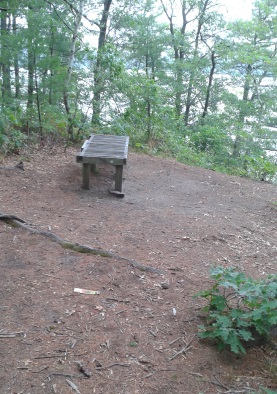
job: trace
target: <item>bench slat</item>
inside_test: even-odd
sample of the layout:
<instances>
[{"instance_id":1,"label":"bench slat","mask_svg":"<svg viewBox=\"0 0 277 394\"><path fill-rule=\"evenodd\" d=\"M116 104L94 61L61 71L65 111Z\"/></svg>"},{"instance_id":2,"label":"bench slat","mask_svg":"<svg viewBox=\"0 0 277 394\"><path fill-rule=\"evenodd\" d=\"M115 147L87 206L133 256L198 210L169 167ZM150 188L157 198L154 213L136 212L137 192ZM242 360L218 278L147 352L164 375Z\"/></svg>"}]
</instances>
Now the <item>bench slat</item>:
<instances>
[{"instance_id":1,"label":"bench slat","mask_svg":"<svg viewBox=\"0 0 277 394\"><path fill-rule=\"evenodd\" d=\"M88 158L92 159L96 158L101 159L107 159L110 163L113 159L117 159L116 164L121 164L117 161L122 159L122 164L126 163L128 151L129 137L127 136L101 135L91 135L89 140L85 141L82 147L80 152L77 157L77 162L92 162L87 160L84 158Z\"/></svg>"}]
</instances>

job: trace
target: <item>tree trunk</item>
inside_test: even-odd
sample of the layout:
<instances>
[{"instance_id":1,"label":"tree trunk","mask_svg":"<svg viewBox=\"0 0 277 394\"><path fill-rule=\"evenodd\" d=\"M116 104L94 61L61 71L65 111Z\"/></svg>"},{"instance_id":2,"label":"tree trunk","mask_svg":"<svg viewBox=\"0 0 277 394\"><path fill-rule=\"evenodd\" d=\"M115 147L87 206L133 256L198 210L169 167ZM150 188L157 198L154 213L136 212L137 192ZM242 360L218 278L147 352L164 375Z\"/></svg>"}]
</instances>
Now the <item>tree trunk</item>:
<instances>
[{"instance_id":1,"label":"tree trunk","mask_svg":"<svg viewBox=\"0 0 277 394\"><path fill-rule=\"evenodd\" d=\"M192 68L190 74L188 86L186 99L184 119L185 126L187 126L189 123L190 110L193 103L192 94L193 96L193 85L195 81L195 76L197 72L196 61L198 52L200 36L201 34L202 27L204 23L204 17L210 0L205 0L205 1L201 10L200 11L198 18L198 24L195 38L193 55L192 62Z\"/></svg>"},{"instance_id":2,"label":"tree trunk","mask_svg":"<svg viewBox=\"0 0 277 394\"><path fill-rule=\"evenodd\" d=\"M19 64L19 60L18 53L19 52L15 51L14 56L14 65L15 83L15 97L17 100L20 96L20 81ZM16 29L17 31L17 25L16 16L13 16L13 25L12 23L13 29L13 34L15 35L17 34Z\"/></svg>"},{"instance_id":3,"label":"tree trunk","mask_svg":"<svg viewBox=\"0 0 277 394\"><path fill-rule=\"evenodd\" d=\"M10 60L10 52L8 43L9 31L8 15L5 7L1 12L1 61L2 83L2 99L4 104L8 102L12 95L11 89Z\"/></svg>"},{"instance_id":4,"label":"tree trunk","mask_svg":"<svg viewBox=\"0 0 277 394\"><path fill-rule=\"evenodd\" d=\"M252 75L252 67L249 63L246 68L246 73L244 82L243 95L241 103L241 106L239 114L239 124L242 125L244 124L245 118L247 114L247 105L249 101L250 85L250 83ZM239 133L235 138L234 142L233 151L233 157L236 158L240 156L241 146L242 142Z\"/></svg>"},{"instance_id":5,"label":"tree trunk","mask_svg":"<svg viewBox=\"0 0 277 394\"><path fill-rule=\"evenodd\" d=\"M206 116L208 112L209 103L210 99L210 95L212 86L216 63L215 60L215 52L214 49L211 53L211 61L212 65L210 71L208 84L206 94L206 96L204 108L202 116L202 118L203 120Z\"/></svg>"},{"instance_id":6,"label":"tree trunk","mask_svg":"<svg viewBox=\"0 0 277 394\"><path fill-rule=\"evenodd\" d=\"M29 15L27 18L29 35L28 33L28 47L27 49L28 53L27 57L28 63L28 92L27 105L27 109L30 110L33 108L34 96L33 98L34 92L34 71L35 55L34 51L33 38L30 33L31 32L33 20ZM30 7L29 12L31 12L32 8L31 9Z\"/></svg>"},{"instance_id":7,"label":"tree trunk","mask_svg":"<svg viewBox=\"0 0 277 394\"><path fill-rule=\"evenodd\" d=\"M162 0L161 0L162 6L165 13L169 21L169 26L172 42L174 53L175 64L176 70L176 80L175 101L175 107L177 116L180 116L182 112L182 94L184 89L183 86L183 72L184 52L183 48L176 41L176 35L175 28L173 22L173 15L170 15L165 6ZM180 30L181 36L184 37L186 29L188 23L187 19L186 8L187 4L184 0L182 3L182 26Z\"/></svg>"},{"instance_id":8,"label":"tree trunk","mask_svg":"<svg viewBox=\"0 0 277 394\"><path fill-rule=\"evenodd\" d=\"M104 6L100 23L100 29L98 39L98 46L96 63L94 71L94 86L93 90L92 113L93 111L92 118L92 125L96 126L100 125L101 105L101 94L103 90L103 80L101 74L102 65L101 58L101 52L106 42L107 26L108 19L110 7L113 0L104 0Z\"/></svg>"},{"instance_id":9,"label":"tree trunk","mask_svg":"<svg viewBox=\"0 0 277 394\"><path fill-rule=\"evenodd\" d=\"M36 96L36 101L39 124L39 127L40 137L42 137L43 131L42 121L41 110L41 106L40 102L39 91L38 80L36 71L35 72L35 78ZM35 69L36 70L36 67Z\"/></svg>"},{"instance_id":10,"label":"tree trunk","mask_svg":"<svg viewBox=\"0 0 277 394\"><path fill-rule=\"evenodd\" d=\"M249 100L250 86L251 77L252 71L252 67L249 63L249 65L247 65L245 79L244 83L243 94L240 111L239 114L239 122L244 123L245 118L247 113L247 104Z\"/></svg>"},{"instance_id":11,"label":"tree trunk","mask_svg":"<svg viewBox=\"0 0 277 394\"><path fill-rule=\"evenodd\" d=\"M150 93L151 92L147 91L146 104L147 126L147 141L149 141L151 136L151 108ZM147 53L145 57L145 69L147 80L147 84L150 77L149 74L149 54ZM151 76L151 72L150 70L150 74Z\"/></svg>"},{"instance_id":12,"label":"tree trunk","mask_svg":"<svg viewBox=\"0 0 277 394\"><path fill-rule=\"evenodd\" d=\"M68 65L67 74L65 79L63 97L64 104L68 120L68 124L67 128L69 140L74 141L74 117L71 110L69 100L69 87L71 80L72 75L73 63L75 58L76 50L76 44L78 37L78 31L81 23L83 11L83 0L79 0L79 9L74 9L75 14L74 17L74 25L71 43L70 50Z\"/></svg>"}]
</instances>

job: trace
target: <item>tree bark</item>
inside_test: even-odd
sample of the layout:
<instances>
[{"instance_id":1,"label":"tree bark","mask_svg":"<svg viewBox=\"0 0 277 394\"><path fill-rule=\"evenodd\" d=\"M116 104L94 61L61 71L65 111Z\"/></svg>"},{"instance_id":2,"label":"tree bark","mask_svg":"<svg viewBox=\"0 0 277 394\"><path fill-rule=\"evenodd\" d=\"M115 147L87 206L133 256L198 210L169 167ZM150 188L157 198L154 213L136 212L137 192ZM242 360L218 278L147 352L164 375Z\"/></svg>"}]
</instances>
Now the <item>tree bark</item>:
<instances>
[{"instance_id":1,"label":"tree bark","mask_svg":"<svg viewBox=\"0 0 277 394\"><path fill-rule=\"evenodd\" d=\"M9 16L4 8L1 12L1 61L2 83L2 100L4 104L8 102L12 95L11 86L10 53L8 46L9 24L7 23Z\"/></svg>"},{"instance_id":2,"label":"tree bark","mask_svg":"<svg viewBox=\"0 0 277 394\"><path fill-rule=\"evenodd\" d=\"M202 8L199 13L197 29L195 38L193 55L192 62L192 68L190 74L187 92L185 103L186 103L185 106L184 123L186 127L189 123L189 119L191 107L193 103L192 94L193 96L193 85L195 81L195 77L197 70L195 63L196 62L199 45L200 36L203 25L205 21L204 22L204 17L210 0L205 0L205 1Z\"/></svg>"},{"instance_id":3,"label":"tree bark","mask_svg":"<svg viewBox=\"0 0 277 394\"><path fill-rule=\"evenodd\" d=\"M175 107L177 116L181 116L182 110L182 96L184 88L183 87L183 73L184 51L182 45L180 46L176 41L176 37L175 28L173 22L173 15L170 15L165 6L162 0L161 0L162 6L165 13L169 21L169 27L171 36L175 62L176 70L176 80L175 103ZM187 17L187 13L190 12L191 8L187 9L186 1L182 1L182 25L180 31L182 37L186 36L185 35L186 29L188 22Z\"/></svg>"},{"instance_id":4,"label":"tree bark","mask_svg":"<svg viewBox=\"0 0 277 394\"><path fill-rule=\"evenodd\" d=\"M208 112L208 109L210 100L210 96L213 80L216 65L215 58L215 52L214 49L211 53L211 61L212 65L210 71L208 84L206 94L206 96L204 108L202 115L202 119L204 119L206 116Z\"/></svg>"},{"instance_id":5,"label":"tree bark","mask_svg":"<svg viewBox=\"0 0 277 394\"><path fill-rule=\"evenodd\" d=\"M71 111L69 99L69 87L71 80L72 75L73 63L75 58L76 50L76 45L78 37L78 33L82 18L83 10L83 4L84 4L83 0L79 0L79 7L78 11L74 6L74 25L70 49L68 65L67 74L65 80L64 87L63 98L66 114L67 114L68 124L67 128L69 140L74 141L74 116Z\"/></svg>"},{"instance_id":6,"label":"tree bark","mask_svg":"<svg viewBox=\"0 0 277 394\"><path fill-rule=\"evenodd\" d=\"M112 0L104 0L104 6L100 23L100 29L98 39L98 43L97 56L96 63L94 71L94 86L93 90L92 113L92 125L96 126L100 125L101 105L101 94L103 90L103 81L101 73L102 66L101 57L101 52L102 52L106 42L107 28L108 19L110 7L112 3Z\"/></svg>"},{"instance_id":7,"label":"tree bark","mask_svg":"<svg viewBox=\"0 0 277 394\"><path fill-rule=\"evenodd\" d=\"M34 71L35 55L33 42L33 38L30 33L32 30L31 31L31 26L33 22L33 21L29 14L27 17L28 29L29 32L28 37L28 47L27 49L28 53L27 57L28 63L28 92L27 105L27 109L30 110L33 108L34 99L33 94L34 96ZM33 7L29 7L29 12L31 12Z\"/></svg>"},{"instance_id":8,"label":"tree bark","mask_svg":"<svg viewBox=\"0 0 277 394\"><path fill-rule=\"evenodd\" d=\"M244 81L243 94L240 111L239 112L239 124L243 125L244 123L247 112L247 103L249 102L250 84L251 79L252 75L252 67L249 63L246 68L245 80ZM235 138L234 142L233 151L233 157L237 159L240 155L241 147L242 142L239 133Z\"/></svg>"},{"instance_id":9,"label":"tree bark","mask_svg":"<svg viewBox=\"0 0 277 394\"><path fill-rule=\"evenodd\" d=\"M19 64L19 60L18 53L19 52L15 51L14 56L14 65L15 83L15 97L17 100L20 96L20 79ZM13 24L12 22L13 30L13 34L16 35L17 26L17 22L15 14L13 17Z\"/></svg>"}]
</instances>

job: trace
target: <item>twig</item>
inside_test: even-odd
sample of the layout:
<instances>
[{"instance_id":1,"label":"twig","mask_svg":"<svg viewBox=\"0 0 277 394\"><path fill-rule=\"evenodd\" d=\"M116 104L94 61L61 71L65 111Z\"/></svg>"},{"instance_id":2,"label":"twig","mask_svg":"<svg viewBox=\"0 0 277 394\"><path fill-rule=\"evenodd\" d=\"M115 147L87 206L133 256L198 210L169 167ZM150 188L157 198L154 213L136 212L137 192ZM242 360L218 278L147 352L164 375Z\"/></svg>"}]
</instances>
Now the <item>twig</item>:
<instances>
[{"instance_id":1,"label":"twig","mask_svg":"<svg viewBox=\"0 0 277 394\"><path fill-rule=\"evenodd\" d=\"M121 310L121 311L115 313L115 315L118 315L126 311L126 308L125 310Z\"/></svg>"},{"instance_id":2,"label":"twig","mask_svg":"<svg viewBox=\"0 0 277 394\"><path fill-rule=\"evenodd\" d=\"M20 336L25 336L25 333L23 332L16 332L12 333L0 333L0 338L12 338Z\"/></svg>"},{"instance_id":3,"label":"twig","mask_svg":"<svg viewBox=\"0 0 277 394\"><path fill-rule=\"evenodd\" d=\"M103 366L95 368L98 370L105 369L106 369L110 368L114 366L129 367L130 367L130 364L124 363L114 363L107 366Z\"/></svg>"},{"instance_id":4,"label":"twig","mask_svg":"<svg viewBox=\"0 0 277 394\"><path fill-rule=\"evenodd\" d=\"M66 381L71 388L78 394L81 394L78 388L74 383L69 380L66 379Z\"/></svg>"},{"instance_id":5,"label":"twig","mask_svg":"<svg viewBox=\"0 0 277 394\"><path fill-rule=\"evenodd\" d=\"M163 353L163 350L162 349L154 348L155 350L161 353Z\"/></svg>"},{"instance_id":6,"label":"twig","mask_svg":"<svg viewBox=\"0 0 277 394\"><path fill-rule=\"evenodd\" d=\"M216 380L221 386L222 387L226 389L227 390L228 390L230 389L223 384L222 383L217 377L216 375L213 375Z\"/></svg>"},{"instance_id":7,"label":"twig","mask_svg":"<svg viewBox=\"0 0 277 394\"><path fill-rule=\"evenodd\" d=\"M170 342L169 345L171 345L175 343L176 342L182 338L180 337L178 337L178 338Z\"/></svg>"},{"instance_id":8,"label":"twig","mask_svg":"<svg viewBox=\"0 0 277 394\"><path fill-rule=\"evenodd\" d=\"M62 279L56 276L52 275L51 275L44 273L42 274L51 278L54 278L60 280Z\"/></svg>"},{"instance_id":9,"label":"twig","mask_svg":"<svg viewBox=\"0 0 277 394\"><path fill-rule=\"evenodd\" d=\"M51 356L42 356L34 357L34 359L42 359L55 358L59 358L62 356L60 355L53 355Z\"/></svg>"},{"instance_id":10,"label":"twig","mask_svg":"<svg viewBox=\"0 0 277 394\"><path fill-rule=\"evenodd\" d=\"M74 377L79 378L84 376L80 375L79 375L68 373L69 374L65 373L55 372L50 372L49 375L50 377L50 375L54 376L58 376L69 377L73 378Z\"/></svg>"},{"instance_id":11,"label":"twig","mask_svg":"<svg viewBox=\"0 0 277 394\"><path fill-rule=\"evenodd\" d=\"M218 377L214 376L217 381L210 381L208 382L214 385L218 386L225 389L226 391L227 389L229 393L229 388L221 383L217 378ZM232 390L231 392L233 392Z\"/></svg>"},{"instance_id":12,"label":"twig","mask_svg":"<svg viewBox=\"0 0 277 394\"><path fill-rule=\"evenodd\" d=\"M92 373L86 369L83 365L83 364L78 361L79 362L76 362L78 366L80 372L84 374L85 377L90 378L92 374Z\"/></svg>"},{"instance_id":13,"label":"twig","mask_svg":"<svg viewBox=\"0 0 277 394\"><path fill-rule=\"evenodd\" d=\"M155 337L157 337L157 335L154 331L150 330L149 329L149 333L153 335Z\"/></svg>"},{"instance_id":14,"label":"twig","mask_svg":"<svg viewBox=\"0 0 277 394\"><path fill-rule=\"evenodd\" d=\"M185 347L178 352L170 358L167 360L170 361L176 358L178 355L186 353L188 350L192 348L192 346L190 346L195 336L194 335L188 343L185 343Z\"/></svg>"},{"instance_id":15,"label":"twig","mask_svg":"<svg viewBox=\"0 0 277 394\"><path fill-rule=\"evenodd\" d=\"M176 358L178 355L183 354L189 350L192 346L187 346L185 347L180 351L175 354L175 355L168 359L168 361L170 361Z\"/></svg>"},{"instance_id":16,"label":"twig","mask_svg":"<svg viewBox=\"0 0 277 394\"><path fill-rule=\"evenodd\" d=\"M107 298L106 297L106 301L112 301L120 303L130 303L130 300L126 299L127 300L121 300L114 298L109 298L111 297Z\"/></svg>"},{"instance_id":17,"label":"twig","mask_svg":"<svg viewBox=\"0 0 277 394\"><path fill-rule=\"evenodd\" d=\"M41 370L35 371L29 371L32 373L39 373L46 369L48 369L48 366L45 366L40 369Z\"/></svg>"},{"instance_id":18,"label":"twig","mask_svg":"<svg viewBox=\"0 0 277 394\"><path fill-rule=\"evenodd\" d=\"M188 371L189 374L195 376L199 377L203 377L203 375L199 373L189 372Z\"/></svg>"},{"instance_id":19,"label":"twig","mask_svg":"<svg viewBox=\"0 0 277 394\"><path fill-rule=\"evenodd\" d=\"M225 391L224 394L245 394L245 390L236 390L230 389L232 390ZM254 390L250 388L250 387L248 388L244 388L247 390Z\"/></svg>"}]
</instances>

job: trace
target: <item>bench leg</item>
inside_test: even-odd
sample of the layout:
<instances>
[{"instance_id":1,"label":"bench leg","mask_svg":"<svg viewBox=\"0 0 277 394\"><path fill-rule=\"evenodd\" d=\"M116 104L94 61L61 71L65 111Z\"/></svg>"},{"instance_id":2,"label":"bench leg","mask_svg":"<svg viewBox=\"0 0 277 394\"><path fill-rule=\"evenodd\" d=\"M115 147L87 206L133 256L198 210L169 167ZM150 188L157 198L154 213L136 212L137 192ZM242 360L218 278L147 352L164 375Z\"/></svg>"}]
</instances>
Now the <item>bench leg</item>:
<instances>
[{"instance_id":1,"label":"bench leg","mask_svg":"<svg viewBox=\"0 0 277 394\"><path fill-rule=\"evenodd\" d=\"M120 192L121 194L122 190L123 174L123 165L116 165L115 183L115 191Z\"/></svg>"},{"instance_id":2,"label":"bench leg","mask_svg":"<svg viewBox=\"0 0 277 394\"><path fill-rule=\"evenodd\" d=\"M90 173L90 164L83 163L83 189L89 190Z\"/></svg>"}]
</instances>

